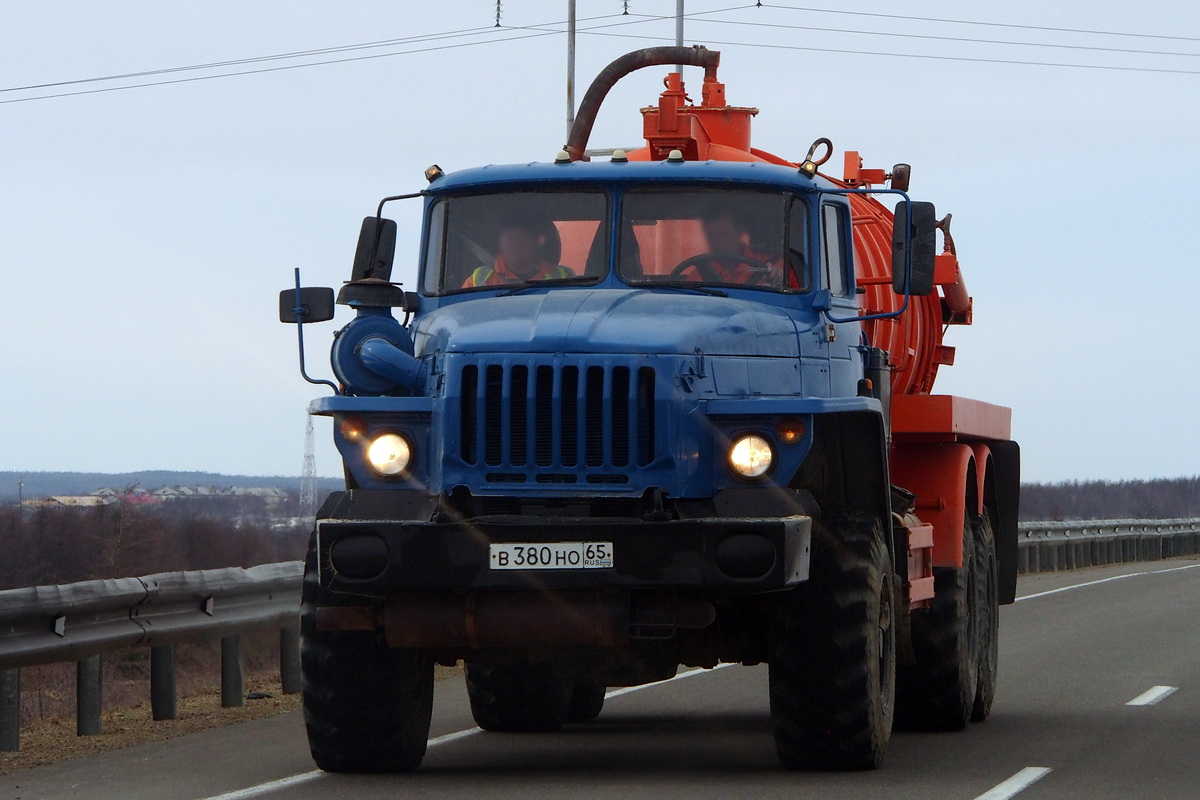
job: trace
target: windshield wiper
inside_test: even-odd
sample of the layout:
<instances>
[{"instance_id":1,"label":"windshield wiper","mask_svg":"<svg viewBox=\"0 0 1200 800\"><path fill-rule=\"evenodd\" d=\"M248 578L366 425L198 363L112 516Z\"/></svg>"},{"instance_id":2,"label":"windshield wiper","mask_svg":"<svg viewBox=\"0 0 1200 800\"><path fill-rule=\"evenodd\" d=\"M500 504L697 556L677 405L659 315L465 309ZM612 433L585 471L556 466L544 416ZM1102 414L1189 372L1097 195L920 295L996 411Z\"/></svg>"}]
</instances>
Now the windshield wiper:
<instances>
[{"instance_id":1,"label":"windshield wiper","mask_svg":"<svg viewBox=\"0 0 1200 800\"><path fill-rule=\"evenodd\" d=\"M594 276L580 275L566 277L533 281L503 292L497 295L498 297L509 296L525 290L548 286L577 285L595 283L599 280Z\"/></svg>"},{"instance_id":2,"label":"windshield wiper","mask_svg":"<svg viewBox=\"0 0 1200 800\"><path fill-rule=\"evenodd\" d=\"M667 289L691 291L713 296L722 297L728 297L727 293L718 289L705 286L699 286L688 283L678 283L653 281L651 282L641 282L634 284L640 288L662 288Z\"/></svg>"}]
</instances>

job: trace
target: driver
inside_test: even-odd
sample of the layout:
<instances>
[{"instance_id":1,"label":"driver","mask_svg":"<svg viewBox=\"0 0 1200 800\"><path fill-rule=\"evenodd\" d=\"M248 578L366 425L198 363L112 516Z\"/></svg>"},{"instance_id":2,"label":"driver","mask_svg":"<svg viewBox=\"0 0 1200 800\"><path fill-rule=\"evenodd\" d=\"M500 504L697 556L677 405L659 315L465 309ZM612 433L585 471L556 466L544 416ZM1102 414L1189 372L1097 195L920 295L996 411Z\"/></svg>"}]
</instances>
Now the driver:
<instances>
[{"instance_id":1,"label":"driver","mask_svg":"<svg viewBox=\"0 0 1200 800\"><path fill-rule=\"evenodd\" d=\"M689 280L751 285L772 284L777 286L781 283L783 268L779 257L754 251L748 243L747 227L732 209L724 205L715 205L706 210L701 220L708 247L708 254L715 257L690 265L679 274Z\"/></svg>"},{"instance_id":2,"label":"driver","mask_svg":"<svg viewBox=\"0 0 1200 800\"><path fill-rule=\"evenodd\" d=\"M572 277L576 274L566 266L550 264L543 255L547 237L542 233L546 226L530 217L512 216L503 221L498 238L498 253L492 265L485 265L475 269L463 284L463 288L517 284L546 280L557 280Z\"/></svg>"}]
</instances>

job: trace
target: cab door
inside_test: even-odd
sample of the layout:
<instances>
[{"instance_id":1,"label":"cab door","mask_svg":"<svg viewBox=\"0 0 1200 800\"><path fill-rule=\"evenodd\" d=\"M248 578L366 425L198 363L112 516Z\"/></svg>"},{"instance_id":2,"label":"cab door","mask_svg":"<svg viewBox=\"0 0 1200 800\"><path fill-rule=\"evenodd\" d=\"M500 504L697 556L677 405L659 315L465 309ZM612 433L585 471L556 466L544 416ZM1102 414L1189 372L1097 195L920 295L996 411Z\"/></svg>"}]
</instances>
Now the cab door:
<instances>
[{"instance_id":1,"label":"cab door","mask_svg":"<svg viewBox=\"0 0 1200 800\"><path fill-rule=\"evenodd\" d=\"M820 262L818 269L821 288L830 291L830 317L843 319L856 317L859 313L853 278L852 247L850 210L848 204L826 200L821 204L819 212L820 242ZM831 396L854 396L857 392L858 381L861 377L861 361L855 357L861 336L861 324L857 322L830 323L826 316L825 323L830 359Z\"/></svg>"}]
</instances>

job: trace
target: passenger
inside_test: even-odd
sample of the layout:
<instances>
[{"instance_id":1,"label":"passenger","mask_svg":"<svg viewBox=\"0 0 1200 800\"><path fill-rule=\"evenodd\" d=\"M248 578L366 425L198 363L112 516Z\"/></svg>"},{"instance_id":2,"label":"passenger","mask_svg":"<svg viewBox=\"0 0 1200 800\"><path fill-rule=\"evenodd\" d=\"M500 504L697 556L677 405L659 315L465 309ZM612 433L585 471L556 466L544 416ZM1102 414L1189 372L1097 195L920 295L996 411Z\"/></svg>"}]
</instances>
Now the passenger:
<instances>
[{"instance_id":1,"label":"passenger","mask_svg":"<svg viewBox=\"0 0 1200 800\"><path fill-rule=\"evenodd\" d=\"M542 256L547 239L543 232L545 225L528 218L511 218L504 223L498 237L498 253L492 265L485 265L475 269L463 284L463 288L474 288L486 286L499 286L573 277L575 273L568 267L551 264Z\"/></svg>"},{"instance_id":2,"label":"passenger","mask_svg":"<svg viewBox=\"0 0 1200 800\"><path fill-rule=\"evenodd\" d=\"M754 261L746 261L735 258L715 258L683 270L681 276L698 281L711 281L715 278L720 283L752 285L768 285L779 286L782 282L783 268L780 257L754 251L747 241L747 227L732 210L722 205L707 210L702 218L702 226L707 241L708 253L717 256L740 256Z\"/></svg>"}]
</instances>

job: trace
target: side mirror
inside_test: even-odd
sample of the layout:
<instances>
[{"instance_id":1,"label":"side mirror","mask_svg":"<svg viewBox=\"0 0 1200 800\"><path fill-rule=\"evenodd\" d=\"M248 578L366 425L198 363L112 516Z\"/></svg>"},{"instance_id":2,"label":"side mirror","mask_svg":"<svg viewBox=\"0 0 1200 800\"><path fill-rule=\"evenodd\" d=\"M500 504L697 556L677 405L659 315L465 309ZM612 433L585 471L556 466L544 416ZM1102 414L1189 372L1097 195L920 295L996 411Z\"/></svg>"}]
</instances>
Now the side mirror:
<instances>
[{"instance_id":1,"label":"side mirror","mask_svg":"<svg viewBox=\"0 0 1200 800\"><path fill-rule=\"evenodd\" d=\"M912 202L900 201L895 208L892 249L892 265L893 287L896 294L905 294L906 285L906 255L909 255L908 293L914 296L926 296L934 293L934 272L936 257L936 242L937 220L934 204L927 202Z\"/></svg>"},{"instance_id":2,"label":"side mirror","mask_svg":"<svg viewBox=\"0 0 1200 800\"><path fill-rule=\"evenodd\" d=\"M309 323L333 320L335 307L334 300L334 292L332 288L312 287L299 289L299 305L296 298L297 290L293 288L281 291L279 298L279 318L282 323ZM298 305L300 312L296 311Z\"/></svg>"},{"instance_id":3,"label":"side mirror","mask_svg":"<svg viewBox=\"0 0 1200 800\"><path fill-rule=\"evenodd\" d=\"M392 220L372 216L364 219L362 225L354 258L351 281L355 282L373 278L385 282L390 281L394 258L398 225Z\"/></svg>"}]
</instances>

